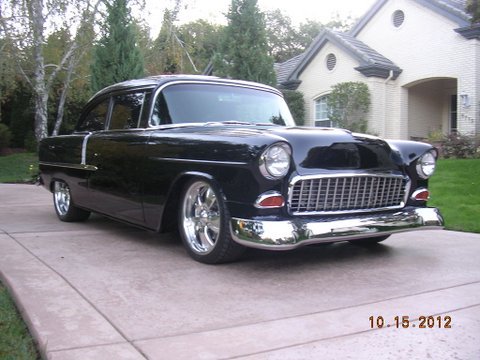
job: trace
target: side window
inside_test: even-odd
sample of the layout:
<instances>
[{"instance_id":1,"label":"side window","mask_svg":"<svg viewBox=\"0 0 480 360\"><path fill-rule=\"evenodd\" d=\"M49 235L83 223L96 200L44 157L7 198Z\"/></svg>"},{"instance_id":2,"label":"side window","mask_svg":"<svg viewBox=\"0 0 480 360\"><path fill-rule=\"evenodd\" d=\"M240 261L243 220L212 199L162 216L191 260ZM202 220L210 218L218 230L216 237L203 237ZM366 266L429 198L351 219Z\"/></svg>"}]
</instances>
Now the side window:
<instances>
[{"instance_id":1,"label":"side window","mask_svg":"<svg viewBox=\"0 0 480 360\"><path fill-rule=\"evenodd\" d=\"M99 131L104 129L109 106L109 99L107 99L97 105L87 113L87 114L79 124L76 131Z\"/></svg>"},{"instance_id":2,"label":"side window","mask_svg":"<svg viewBox=\"0 0 480 360\"><path fill-rule=\"evenodd\" d=\"M171 123L171 119L165 99L163 93L160 93L157 97L154 106L152 116L150 120L150 125L153 126L157 126L163 124L169 124Z\"/></svg>"},{"instance_id":3,"label":"side window","mask_svg":"<svg viewBox=\"0 0 480 360\"><path fill-rule=\"evenodd\" d=\"M138 92L134 93L124 94L118 95L113 97L113 108L110 123L109 129L128 129L137 128L142 108L144 97L144 92Z\"/></svg>"}]
</instances>

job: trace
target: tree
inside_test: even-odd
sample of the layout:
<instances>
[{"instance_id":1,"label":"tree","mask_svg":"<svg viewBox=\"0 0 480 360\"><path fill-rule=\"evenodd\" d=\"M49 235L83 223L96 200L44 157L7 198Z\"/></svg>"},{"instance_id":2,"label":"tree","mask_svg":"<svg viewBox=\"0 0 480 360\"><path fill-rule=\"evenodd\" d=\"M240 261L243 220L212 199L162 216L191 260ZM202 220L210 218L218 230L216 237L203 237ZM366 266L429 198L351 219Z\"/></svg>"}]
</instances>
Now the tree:
<instances>
[{"instance_id":1,"label":"tree","mask_svg":"<svg viewBox=\"0 0 480 360\"><path fill-rule=\"evenodd\" d=\"M471 14L471 22L472 24L476 24L480 23L480 1L478 0L468 0L466 6L466 11L470 16Z\"/></svg>"},{"instance_id":2,"label":"tree","mask_svg":"<svg viewBox=\"0 0 480 360\"><path fill-rule=\"evenodd\" d=\"M149 63L148 73L159 74L171 74L183 72L183 45L179 39L177 33L177 29L174 23L176 20L177 13L176 9L174 10L165 9L163 19L162 26L158 36L155 40L153 46L150 56L153 61Z\"/></svg>"},{"instance_id":3,"label":"tree","mask_svg":"<svg viewBox=\"0 0 480 360\"><path fill-rule=\"evenodd\" d=\"M46 2L42 0L11 0L0 2L0 26L7 41L11 44L10 49L15 60L18 72L33 90L34 114L34 131L37 142L48 135L48 105L53 85L59 74L69 68L73 69L84 52L79 51L80 45L77 36L72 36L70 42L65 46L56 63L45 63L44 48L48 32L60 28L79 29L81 24L92 22L96 13L100 0L93 1L89 0L52 0ZM68 89L68 82L63 87Z\"/></svg>"},{"instance_id":4,"label":"tree","mask_svg":"<svg viewBox=\"0 0 480 360\"><path fill-rule=\"evenodd\" d=\"M257 0L232 0L227 16L228 24L225 30L225 35L222 43L220 52L215 56L214 65L214 73L223 76L239 79L255 81L272 85L276 84L275 73L273 67L273 60L268 54L264 17L257 5Z\"/></svg>"},{"instance_id":5,"label":"tree","mask_svg":"<svg viewBox=\"0 0 480 360\"><path fill-rule=\"evenodd\" d=\"M102 37L94 50L93 63L91 67L92 75L91 87L93 91L97 91L108 85L127 80L142 77L144 73L144 63L142 55L136 43L136 37L128 5L129 0L111 0L105 2L108 16L104 25L105 30Z\"/></svg>"},{"instance_id":6,"label":"tree","mask_svg":"<svg viewBox=\"0 0 480 360\"><path fill-rule=\"evenodd\" d=\"M332 92L328 95L327 102L330 112L329 117L337 127L341 127L358 132L367 132L367 121L365 117L369 110L370 102L370 94L367 84L360 82L343 82L332 86Z\"/></svg>"},{"instance_id":7,"label":"tree","mask_svg":"<svg viewBox=\"0 0 480 360\"><path fill-rule=\"evenodd\" d=\"M292 24L290 17L286 16L278 9L272 11L268 11L265 13L266 25L266 32L269 55L273 57L276 62L283 62L299 54L304 51L304 48L299 46L298 42L296 40L298 33L294 26Z\"/></svg>"},{"instance_id":8,"label":"tree","mask_svg":"<svg viewBox=\"0 0 480 360\"><path fill-rule=\"evenodd\" d=\"M299 91L295 90L281 90L285 100L290 110L295 121L296 125L300 126L304 125L305 119L305 105L303 93Z\"/></svg>"},{"instance_id":9,"label":"tree","mask_svg":"<svg viewBox=\"0 0 480 360\"><path fill-rule=\"evenodd\" d=\"M0 124L2 121L2 106L6 101L14 92L17 86L17 79L15 69L15 60L13 57L13 52L11 49L12 44L4 38L0 38Z\"/></svg>"},{"instance_id":10,"label":"tree","mask_svg":"<svg viewBox=\"0 0 480 360\"><path fill-rule=\"evenodd\" d=\"M213 57L219 50L219 45L221 41L224 29L224 26L212 24L204 20L200 19L195 21L187 23L178 27L178 36L180 40L184 45L185 51L192 58L193 64L184 60L184 66L183 73L195 73L202 72L207 66Z\"/></svg>"},{"instance_id":11,"label":"tree","mask_svg":"<svg viewBox=\"0 0 480 360\"><path fill-rule=\"evenodd\" d=\"M331 20L327 23L323 24L317 21L307 20L304 22L300 23L298 27L293 26L290 17L284 14L278 9L265 13L266 25L266 32L269 54L274 58L276 62L283 62L296 56L304 52L312 43L315 38L316 38L323 28L327 28L342 31L348 31L354 21L349 17L345 19L340 18L338 14Z\"/></svg>"}]
</instances>

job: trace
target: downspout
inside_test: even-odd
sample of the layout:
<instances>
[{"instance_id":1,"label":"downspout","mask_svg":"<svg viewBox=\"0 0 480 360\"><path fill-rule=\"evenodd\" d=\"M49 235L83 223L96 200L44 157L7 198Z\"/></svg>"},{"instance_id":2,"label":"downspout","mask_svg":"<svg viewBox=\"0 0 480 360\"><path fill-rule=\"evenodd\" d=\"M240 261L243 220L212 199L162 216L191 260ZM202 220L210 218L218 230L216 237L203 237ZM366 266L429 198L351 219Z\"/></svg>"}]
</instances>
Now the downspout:
<instances>
[{"instance_id":1,"label":"downspout","mask_svg":"<svg viewBox=\"0 0 480 360\"><path fill-rule=\"evenodd\" d=\"M387 90L388 82L393 78L394 74L393 70L389 70L389 75L384 82L384 99L383 118L383 133L382 137L386 137L387 133Z\"/></svg>"}]
</instances>

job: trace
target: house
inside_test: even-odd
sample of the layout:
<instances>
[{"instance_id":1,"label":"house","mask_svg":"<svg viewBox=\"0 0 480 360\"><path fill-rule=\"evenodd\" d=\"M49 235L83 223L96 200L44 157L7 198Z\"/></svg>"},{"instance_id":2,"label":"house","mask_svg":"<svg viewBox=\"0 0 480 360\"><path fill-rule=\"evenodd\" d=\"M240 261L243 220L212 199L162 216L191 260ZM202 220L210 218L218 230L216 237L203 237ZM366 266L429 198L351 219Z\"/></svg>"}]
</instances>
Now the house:
<instances>
[{"instance_id":1,"label":"house","mask_svg":"<svg viewBox=\"0 0 480 360\"><path fill-rule=\"evenodd\" d=\"M306 126L330 126L326 100L332 85L343 82L354 81L365 82L370 90L371 104L367 120L370 131L384 137L403 139L423 139L434 133L440 132L447 134L458 131L464 134L480 134L480 25L471 25L469 16L465 11L466 0L378 0L347 34L325 29L304 53L277 66L277 77L280 87L299 90L304 94L306 110Z\"/></svg>"}]
</instances>

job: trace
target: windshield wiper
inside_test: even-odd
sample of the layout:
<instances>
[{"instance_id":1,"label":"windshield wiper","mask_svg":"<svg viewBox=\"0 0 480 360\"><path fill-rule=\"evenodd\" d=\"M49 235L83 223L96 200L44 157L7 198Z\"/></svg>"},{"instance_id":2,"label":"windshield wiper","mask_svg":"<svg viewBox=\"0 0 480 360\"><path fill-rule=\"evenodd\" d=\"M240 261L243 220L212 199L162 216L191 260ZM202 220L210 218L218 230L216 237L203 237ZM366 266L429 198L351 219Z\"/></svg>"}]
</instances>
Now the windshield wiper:
<instances>
[{"instance_id":1,"label":"windshield wiper","mask_svg":"<svg viewBox=\"0 0 480 360\"><path fill-rule=\"evenodd\" d=\"M264 126L282 126L280 125L268 122L261 123L249 122L233 120L228 120L228 121L208 122L204 124L204 126L211 125L225 124L228 125L245 125Z\"/></svg>"},{"instance_id":2,"label":"windshield wiper","mask_svg":"<svg viewBox=\"0 0 480 360\"><path fill-rule=\"evenodd\" d=\"M255 123L256 126L283 126L278 124L273 123L269 123L270 122L266 123Z\"/></svg>"},{"instance_id":3,"label":"windshield wiper","mask_svg":"<svg viewBox=\"0 0 480 360\"><path fill-rule=\"evenodd\" d=\"M210 122L206 122L203 126L212 125L224 124L229 125L255 125L255 123L247 122L233 120L230 120L226 121Z\"/></svg>"}]
</instances>

